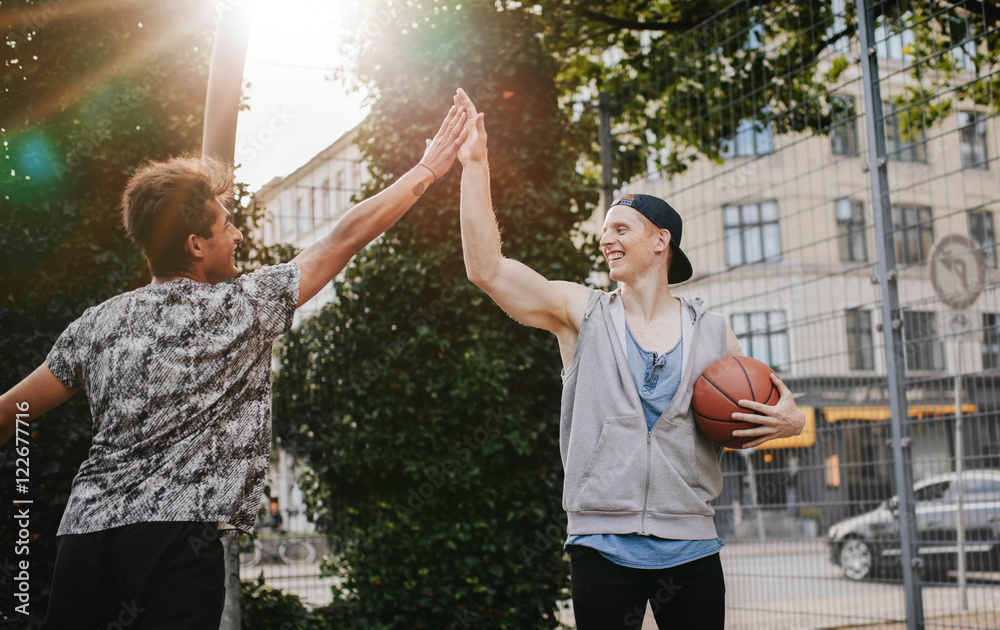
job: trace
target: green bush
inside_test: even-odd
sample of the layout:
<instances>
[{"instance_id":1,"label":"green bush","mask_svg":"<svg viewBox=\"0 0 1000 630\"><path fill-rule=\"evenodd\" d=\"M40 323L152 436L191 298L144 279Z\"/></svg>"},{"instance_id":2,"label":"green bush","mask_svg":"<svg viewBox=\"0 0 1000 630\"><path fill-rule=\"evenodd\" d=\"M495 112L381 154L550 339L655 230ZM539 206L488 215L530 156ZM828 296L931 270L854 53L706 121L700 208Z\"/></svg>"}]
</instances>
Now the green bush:
<instances>
[{"instance_id":1,"label":"green bush","mask_svg":"<svg viewBox=\"0 0 1000 630\"><path fill-rule=\"evenodd\" d=\"M310 611L296 595L287 594L278 589L265 585L262 575L256 581L242 581L241 586L241 630L312 630L324 627L322 611Z\"/></svg>"}]
</instances>

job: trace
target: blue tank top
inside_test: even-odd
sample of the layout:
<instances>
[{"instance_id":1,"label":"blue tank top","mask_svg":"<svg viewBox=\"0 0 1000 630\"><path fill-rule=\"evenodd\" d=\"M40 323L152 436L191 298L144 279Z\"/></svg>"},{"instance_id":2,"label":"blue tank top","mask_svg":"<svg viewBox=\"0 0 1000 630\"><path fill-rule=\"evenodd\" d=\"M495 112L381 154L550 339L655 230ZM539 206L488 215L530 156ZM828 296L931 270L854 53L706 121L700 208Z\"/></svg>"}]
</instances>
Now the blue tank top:
<instances>
[{"instance_id":1,"label":"blue tank top","mask_svg":"<svg viewBox=\"0 0 1000 630\"><path fill-rule=\"evenodd\" d=\"M723 547L722 538L711 540L669 540L634 533L625 535L613 534L571 535L567 538L565 545L580 545L595 549L609 560L622 566L644 569L659 569L673 567L714 554ZM676 393L681 380L683 365L682 341L660 356L641 348L626 324L627 336L627 358L631 374L639 393L648 430L651 430Z\"/></svg>"}]
</instances>

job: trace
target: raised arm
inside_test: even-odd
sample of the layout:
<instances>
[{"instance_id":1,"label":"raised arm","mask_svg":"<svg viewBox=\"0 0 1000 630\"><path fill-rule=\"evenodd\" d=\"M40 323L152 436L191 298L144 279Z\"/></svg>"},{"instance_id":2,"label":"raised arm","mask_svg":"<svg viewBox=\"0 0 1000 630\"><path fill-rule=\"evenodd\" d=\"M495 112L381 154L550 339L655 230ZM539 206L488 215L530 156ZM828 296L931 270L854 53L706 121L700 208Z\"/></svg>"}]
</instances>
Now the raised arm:
<instances>
[{"instance_id":1,"label":"raised arm","mask_svg":"<svg viewBox=\"0 0 1000 630\"><path fill-rule=\"evenodd\" d=\"M7 392L0 396L0 445L5 444L15 433L19 426L25 428L23 424L52 409L69 399L77 391L68 388L54 376L46 364L42 365Z\"/></svg>"},{"instance_id":2,"label":"raised arm","mask_svg":"<svg viewBox=\"0 0 1000 630\"><path fill-rule=\"evenodd\" d=\"M363 201L346 213L326 236L309 246L293 259L301 271L298 308L313 297L342 271L352 257L399 220L424 192L428 186L446 173L452 164L467 132L465 124L467 113L461 108L453 105L434 138L430 140L419 163L390 186L376 195Z\"/></svg>"},{"instance_id":3,"label":"raised arm","mask_svg":"<svg viewBox=\"0 0 1000 630\"><path fill-rule=\"evenodd\" d=\"M484 290L509 315L523 324L556 333L562 345L564 336L575 343L589 293L585 286L567 282L550 281L525 265L502 255L499 231L492 207L486 145L487 140L483 114L477 112L471 98L460 88L455 100L468 114L468 135L458 155L463 167L461 194L461 227L464 258L468 279Z\"/></svg>"}]
</instances>

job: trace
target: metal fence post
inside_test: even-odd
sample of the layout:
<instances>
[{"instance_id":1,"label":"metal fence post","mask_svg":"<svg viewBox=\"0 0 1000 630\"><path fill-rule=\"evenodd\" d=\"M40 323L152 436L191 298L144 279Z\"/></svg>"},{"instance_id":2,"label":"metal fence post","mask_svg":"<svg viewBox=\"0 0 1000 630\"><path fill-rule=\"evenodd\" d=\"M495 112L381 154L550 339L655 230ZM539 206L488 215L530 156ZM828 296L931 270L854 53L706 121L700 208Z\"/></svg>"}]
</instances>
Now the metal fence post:
<instances>
[{"instance_id":1,"label":"metal fence post","mask_svg":"<svg viewBox=\"0 0 1000 630\"><path fill-rule=\"evenodd\" d=\"M871 179L873 213L876 236L878 274L882 297L881 312L885 351L887 384L891 413L891 444L893 460L893 475L898 492L900 521L901 557L908 630L917 630L924 627L924 616L916 542L916 527L909 428L904 424L907 412L902 312L899 305L896 263L893 236L883 109L880 92L878 60L874 38L874 14L871 0L858 0L856 4L861 45L861 59L868 145L868 161L866 165Z\"/></svg>"},{"instance_id":2,"label":"metal fence post","mask_svg":"<svg viewBox=\"0 0 1000 630\"><path fill-rule=\"evenodd\" d=\"M614 194L613 175L613 138L611 129L610 96L603 92L598 95L598 101L600 128L599 142L602 177L601 191L602 195L600 211L602 214L600 218L603 223L603 214L610 206Z\"/></svg>"}]
</instances>

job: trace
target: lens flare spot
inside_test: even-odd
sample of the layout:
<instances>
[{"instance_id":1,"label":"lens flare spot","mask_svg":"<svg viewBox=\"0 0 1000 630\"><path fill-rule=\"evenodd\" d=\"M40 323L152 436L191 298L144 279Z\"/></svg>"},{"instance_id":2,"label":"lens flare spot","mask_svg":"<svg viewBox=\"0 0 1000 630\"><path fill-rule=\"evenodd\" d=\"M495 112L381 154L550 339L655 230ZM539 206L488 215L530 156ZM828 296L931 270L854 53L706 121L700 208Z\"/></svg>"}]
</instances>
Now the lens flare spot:
<instances>
[{"instance_id":1,"label":"lens flare spot","mask_svg":"<svg viewBox=\"0 0 1000 630\"><path fill-rule=\"evenodd\" d=\"M45 134L40 132L26 134L15 141L9 148L14 158L14 168L11 175L15 170L37 184L46 184L52 182L57 177L56 166L60 164L59 157L55 143Z\"/></svg>"}]
</instances>

